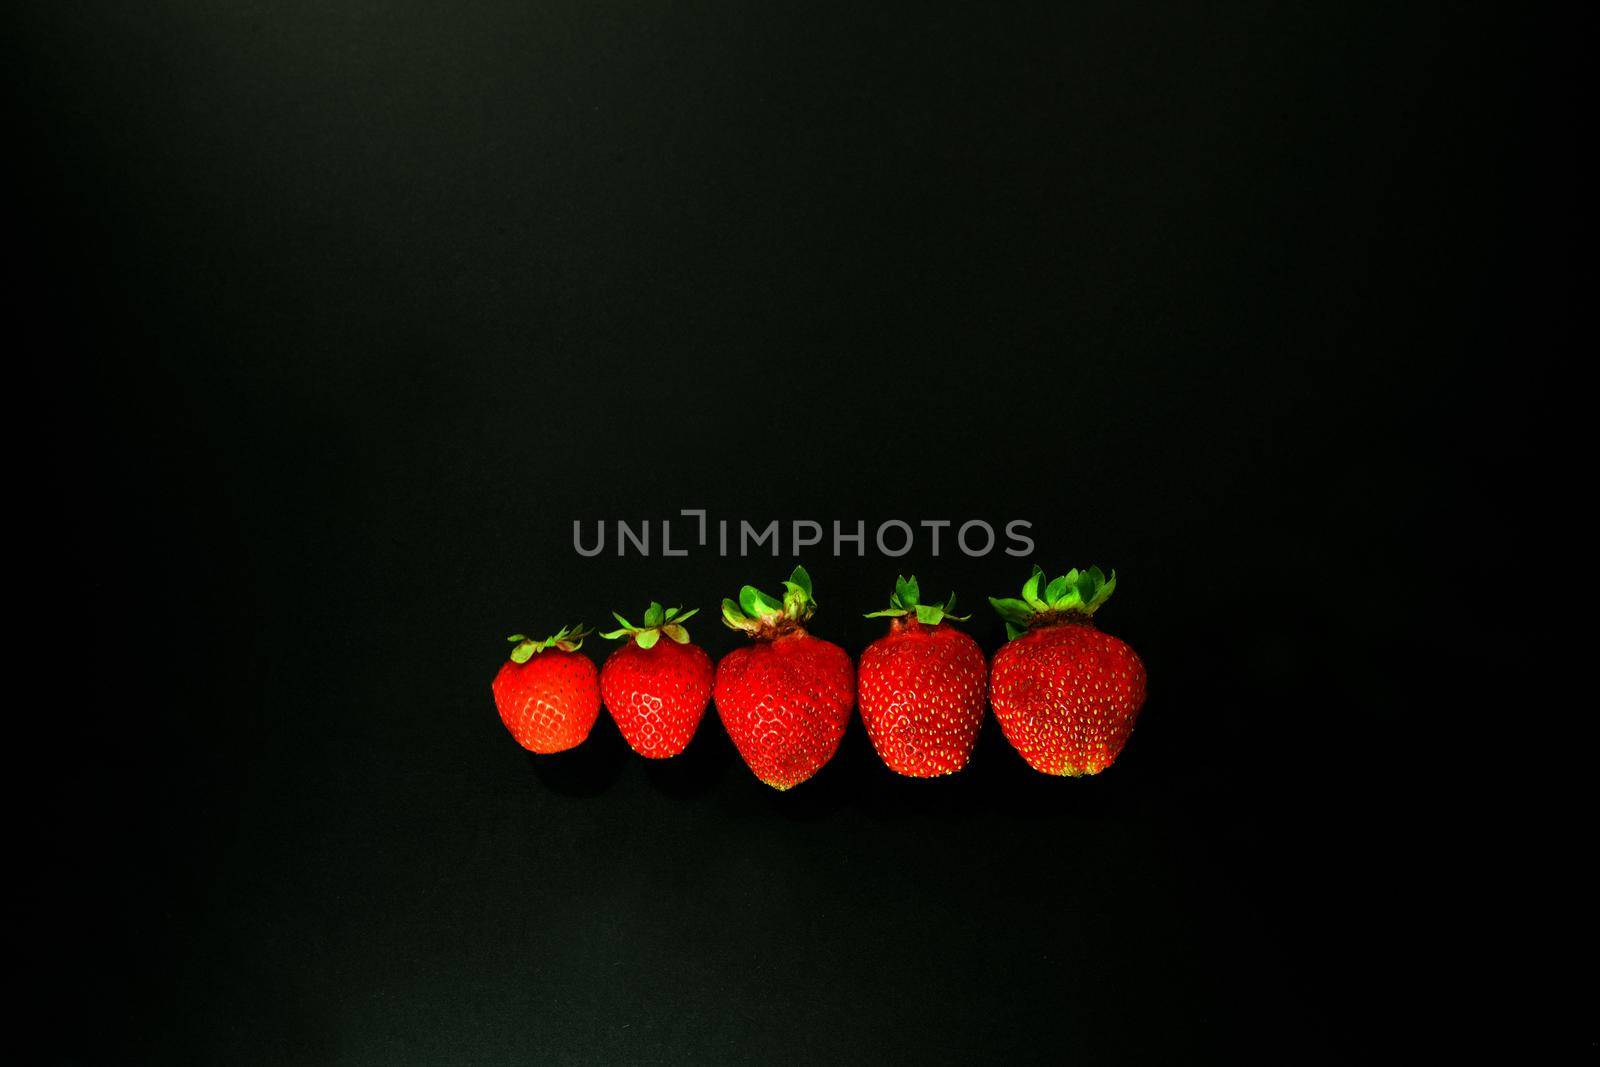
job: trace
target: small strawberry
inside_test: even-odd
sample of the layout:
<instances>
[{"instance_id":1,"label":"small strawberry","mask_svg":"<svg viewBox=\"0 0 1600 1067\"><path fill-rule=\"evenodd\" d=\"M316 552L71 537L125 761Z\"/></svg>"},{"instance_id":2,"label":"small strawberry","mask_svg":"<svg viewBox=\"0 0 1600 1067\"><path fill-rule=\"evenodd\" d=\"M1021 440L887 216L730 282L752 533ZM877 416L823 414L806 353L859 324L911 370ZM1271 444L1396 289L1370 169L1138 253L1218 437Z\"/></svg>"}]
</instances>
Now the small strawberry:
<instances>
[{"instance_id":1,"label":"small strawberry","mask_svg":"<svg viewBox=\"0 0 1600 1067\"><path fill-rule=\"evenodd\" d=\"M713 688L719 716L745 762L761 781L779 790L786 790L812 777L835 753L846 728L854 701L854 670L850 656L842 648L808 634L802 625L815 611L811 579L803 567L796 567L788 581L782 601L746 585L737 601L723 600L724 623L757 639L754 645L729 652L718 665Z\"/></svg>"},{"instance_id":2,"label":"small strawberry","mask_svg":"<svg viewBox=\"0 0 1600 1067\"><path fill-rule=\"evenodd\" d=\"M582 626L564 629L541 641L518 634L508 639L514 645L508 662L498 671L492 686L499 714L508 729L521 746L535 753L550 754L571 749L585 740L598 716L600 701L596 669L591 659L577 652L588 633Z\"/></svg>"},{"instance_id":3,"label":"small strawberry","mask_svg":"<svg viewBox=\"0 0 1600 1067\"><path fill-rule=\"evenodd\" d=\"M945 620L968 618L954 615L954 595L942 606L922 604L917 579L898 578L889 608L865 617L891 617L889 634L870 645L860 657L858 676L859 707L870 739L883 761L898 774L923 778L952 774L964 768L974 747L984 716L987 667L985 656L975 640Z\"/></svg>"},{"instance_id":4,"label":"small strawberry","mask_svg":"<svg viewBox=\"0 0 1600 1067\"><path fill-rule=\"evenodd\" d=\"M1097 629L1091 617L1116 588L1115 572L1108 579L1098 567L1070 572L1049 582L1036 565L1019 599L990 599L1006 623L1010 640L995 654L990 679L991 700L1005 736L1031 767L1046 774L1072 776L1095 775L1112 764L1127 741L1146 695L1146 670L1129 645Z\"/></svg>"},{"instance_id":5,"label":"small strawberry","mask_svg":"<svg viewBox=\"0 0 1600 1067\"><path fill-rule=\"evenodd\" d=\"M708 654L691 641L683 624L699 610L684 612L679 608L664 609L660 603L652 601L643 617L643 625L636 627L619 614L613 613L622 628L600 635L608 639L629 638L606 659L599 676L600 693L605 704L629 745L640 755L650 758L666 758L678 755L693 737L711 696L713 668Z\"/></svg>"}]
</instances>

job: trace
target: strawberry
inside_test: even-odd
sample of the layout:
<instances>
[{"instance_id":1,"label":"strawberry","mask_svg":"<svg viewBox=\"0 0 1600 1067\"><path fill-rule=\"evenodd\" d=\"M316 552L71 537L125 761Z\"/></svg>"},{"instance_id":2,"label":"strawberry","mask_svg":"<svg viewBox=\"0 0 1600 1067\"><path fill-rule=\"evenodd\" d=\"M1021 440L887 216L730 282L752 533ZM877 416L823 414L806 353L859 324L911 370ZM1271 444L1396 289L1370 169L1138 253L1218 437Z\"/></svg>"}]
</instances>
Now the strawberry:
<instances>
[{"instance_id":1,"label":"strawberry","mask_svg":"<svg viewBox=\"0 0 1600 1067\"><path fill-rule=\"evenodd\" d=\"M508 639L515 646L494 679L492 687L500 716L513 737L527 750L546 755L568 750L584 742L599 714L600 700L596 669L591 659L577 652L588 632L581 627L566 628L541 641L518 634Z\"/></svg>"},{"instance_id":2,"label":"strawberry","mask_svg":"<svg viewBox=\"0 0 1600 1067\"><path fill-rule=\"evenodd\" d=\"M719 716L745 762L762 782L784 791L810 778L834 755L845 731L854 701L854 672L851 658L842 648L808 634L802 625L815 612L811 579L803 567L794 568L781 601L750 586L743 587L738 601L723 600L724 623L755 638L756 644L729 652L717 666L713 688Z\"/></svg>"},{"instance_id":3,"label":"strawberry","mask_svg":"<svg viewBox=\"0 0 1600 1067\"><path fill-rule=\"evenodd\" d=\"M1019 599L990 599L1006 623L1010 640L995 654L990 679L991 700L1005 737L1031 767L1046 774L1072 776L1095 775L1112 764L1127 741L1146 695L1146 671L1137 654L1124 642L1097 629L1091 617L1116 588L1115 572L1108 579L1098 567L1076 570L1048 582L1036 565Z\"/></svg>"},{"instance_id":4,"label":"strawberry","mask_svg":"<svg viewBox=\"0 0 1600 1067\"><path fill-rule=\"evenodd\" d=\"M692 739L711 696L713 667L709 655L691 641L683 625L698 609L682 612L680 608L664 609L660 603L652 601L643 617L643 625L636 627L619 614L613 613L622 628L600 635L608 639L629 638L606 659L599 676L600 694L626 741L639 754L648 758L667 758L678 755Z\"/></svg>"},{"instance_id":5,"label":"strawberry","mask_svg":"<svg viewBox=\"0 0 1600 1067\"><path fill-rule=\"evenodd\" d=\"M952 774L964 768L974 747L984 716L987 669L986 657L974 639L945 620L968 618L954 615L954 595L943 606L922 604L917 579L898 578L889 608L865 616L891 618L889 633L869 646L859 658L858 703L869 737L882 760L898 774L923 778Z\"/></svg>"}]
</instances>

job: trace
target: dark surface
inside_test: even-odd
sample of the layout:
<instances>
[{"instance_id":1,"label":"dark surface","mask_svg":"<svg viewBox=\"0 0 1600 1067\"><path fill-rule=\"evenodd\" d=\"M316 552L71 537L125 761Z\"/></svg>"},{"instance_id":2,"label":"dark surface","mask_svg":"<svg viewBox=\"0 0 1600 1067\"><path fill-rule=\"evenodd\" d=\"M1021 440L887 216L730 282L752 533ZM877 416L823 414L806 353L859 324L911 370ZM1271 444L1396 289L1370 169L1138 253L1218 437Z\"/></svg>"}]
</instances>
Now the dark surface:
<instances>
[{"instance_id":1,"label":"dark surface","mask_svg":"<svg viewBox=\"0 0 1600 1067\"><path fill-rule=\"evenodd\" d=\"M1448 870L1470 801L1401 803L1419 769L1449 760L1449 728L1422 761L1400 754L1410 732L1468 720L1503 686L1461 631L1484 595L1463 561L1517 558L1521 519L1487 534L1482 501L1513 517L1532 443L1514 428L1541 405L1549 305L1532 239L1555 216L1547 160L1531 142L1528 28L1493 13L1079 6L968 15L799 7L316 3L281 5L21 5L10 86L27 113L17 163L36 188L17 221L39 284L19 297L73 377L46 407L95 458L45 486L87 590L40 621L101 642L66 720L68 761L44 789L27 889L54 935L32 960L42 1001L70 1013L62 1054L230 1062L1178 1061L1270 1053L1296 1063L1442 1035L1415 990L1468 983L1429 876ZM577 558L571 520L664 518L698 505L731 519L1029 518L1045 566L1115 565L1123 582L1101 619L1147 661L1152 695L1130 748L1100 779L1057 781L1029 772L989 723L970 771L946 782L899 781L878 762L857 722L831 766L787 796L752 779L713 716L681 759L656 766L631 756L606 718L576 752L532 759L505 736L487 691L507 633L638 611L650 597L711 607L747 580L771 587L794 560ZM900 569L973 605L1020 586L1026 561L812 556L821 634L859 652ZM715 657L734 645L709 610L694 631ZM991 653L1004 634L986 607L968 625ZM1512 661L1540 638L1530 625L1495 644Z\"/></svg>"}]
</instances>

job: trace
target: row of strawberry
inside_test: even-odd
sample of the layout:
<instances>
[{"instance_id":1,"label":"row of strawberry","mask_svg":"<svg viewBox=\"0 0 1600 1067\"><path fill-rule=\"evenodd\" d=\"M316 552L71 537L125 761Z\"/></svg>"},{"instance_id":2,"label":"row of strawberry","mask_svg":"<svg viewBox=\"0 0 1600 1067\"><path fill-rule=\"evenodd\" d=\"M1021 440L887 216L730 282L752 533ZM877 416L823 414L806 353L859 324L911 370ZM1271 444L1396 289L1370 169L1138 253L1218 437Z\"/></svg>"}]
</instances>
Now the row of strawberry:
<instances>
[{"instance_id":1,"label":"row of strawberry","mask_svg":"<svg viewBox=\"0 0 1600 1067\"><path fill-rule=\"evenodd\" d=\"M933 777L961 771L971 755L988 701L1009 743L1039 772L1073 777L1098 773L1114 761L1130 734L1147 690L1145 667L1129 645L1097 628L1091 618L1116 586L1097 566L1049 579L1036 565L1019 598L989 598L1006 623L1009 639L989 663L974 638L953 625L955 597L941 604L924 603L915 577L898 579L888 608L867 616L889 618L889 632L862 652L858 669L845 649L807 633L804 625L816 609L809 573L797 566L777 597L748 586L722 604L723 622L755 639L713 664L683 625L696 613L652 603L638 626L617 614L619 628L601 636L624 640L599 669L579 650L589 630L568 627L541 641L514 634L510 656L493 681L500 718L523 748L542 755L571 749L586 740L603 702L630 746L648 759L675 757L689 744L711 700L744 761L762 782L782 791L809 779L833 757L856 705L877 753L892 770L910 777Z\"/></svg>"}]
</instances>

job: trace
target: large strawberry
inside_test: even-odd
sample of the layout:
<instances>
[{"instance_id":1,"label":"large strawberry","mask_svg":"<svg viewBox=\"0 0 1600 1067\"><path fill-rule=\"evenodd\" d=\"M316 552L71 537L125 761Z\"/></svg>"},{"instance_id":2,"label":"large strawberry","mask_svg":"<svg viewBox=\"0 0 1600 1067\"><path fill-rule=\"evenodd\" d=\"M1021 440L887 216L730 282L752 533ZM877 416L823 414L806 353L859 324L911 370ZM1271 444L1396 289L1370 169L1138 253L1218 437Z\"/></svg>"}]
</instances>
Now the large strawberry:
<instances>
[{"instance_id":1,"label":"large strawberry","mask_svg":"<svg viewBox=\"0 0 1600 1067\"><path fill-rule=\"evenodd\" d=\"M1095 775L1112 764L1127 741L1146 695L1146 671L1138 656L1122 640L1098 630L1091 618L1116 587L1115 572L1108 579L1097 566L1048 580L1036 565L1019 599L990 599L1006 623L1010 639L995 655L990 678L991 701L1005 736L1031 767L1048 774L1070 776Z\"/></svg>"},{"instance_id":2,"label":"large strawberry","mask_svg":"<svg viewBox=\"0 0 1600 1067\"><path fill-rule=\"evenodd\" d=\"M739 601L723 600L724 623L757 639L755 644L729 652L717 666L713 690L719 716L745 762L761 781L784 791L814 775L834 754L846 729L854 699L854 672L851 658L842 648L808 634L802 625L815 611L811 579L803 567L794 568L781 601L750 586L742 587Z\"/></svg>"},{"instance_id":3,"label":"large strawberry","mask_svg":"<svg viewBox=\"0 0 1600 1067\"><path fill-rule=\"evenodd\" d=\"M502 721L521 746L535 753L550 754L573 748L585 740L598 716L600 700L596 669L590 658L577 652L589 632L580 627L565 628L547 639L537 640L518 634L508 638L514 647L492 683L493 692Z\"/></svg>"},{"instance_id":4,"label":"large strawberry","mask_svg":"<svg viewBox=\"0 0 1600 1067\"><path fill-rule=\"evenodd\" d=\"M660 602L652 602L644 613L642 626L635 626L619 614L613 613L622 628L600 635L609 639L628 638L607 658L599 674L601 698L630 746L640 755L650 758L667 758L680 754L694 735L711 696L713 665L707 653L691 641L683 624L699 610L664 609Z\"/></svg>"},{"instance_id":5,"label":"large strawberry","mask_svg":"<svg viewBox=\"0 0 1600 1067\"><path fill-rule=\"evenodd\" d=\"M955 595L941 606L921 603L917 579L898 578L889 608L865 616L891 618L889 633L869 646L861 655L858 673L858 704L869 736L880 757L893 770L902 775L925 778L956 773L967 764L984 717L987 661L976 641L946 620L967 618L954 615Z\"/></svg>"}]
</instances>

